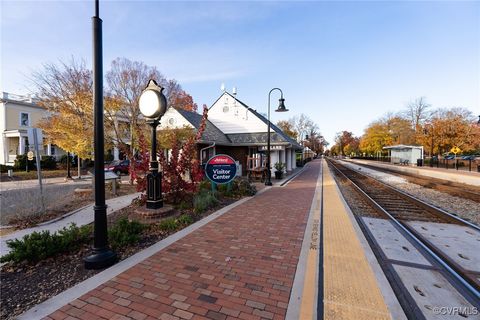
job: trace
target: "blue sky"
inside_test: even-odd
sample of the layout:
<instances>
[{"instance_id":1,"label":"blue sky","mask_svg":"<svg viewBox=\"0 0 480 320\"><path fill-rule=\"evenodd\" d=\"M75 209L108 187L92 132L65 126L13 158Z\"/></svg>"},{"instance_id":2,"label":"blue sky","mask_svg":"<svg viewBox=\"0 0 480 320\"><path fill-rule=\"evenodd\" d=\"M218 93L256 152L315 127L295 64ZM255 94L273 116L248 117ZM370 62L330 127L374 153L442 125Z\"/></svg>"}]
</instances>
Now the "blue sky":
<instances>
[{"instance_id":1,"label":"blue sky","mask_svg":"<svg viewBox=\"0 0 480 320\"><path fill-rule=\"evenodd\" d=\"M239 99L261 112L266 112L269 90L275 86L283 89L289 113L273 114L273 121L304 113L317 123L328 141L332 142L336 131L348 130L359 136L368 124L388 112L401 111L410 100L423 96L435 107L462 106L480 115L480 2L386 1L272 2L220 2L102 1L100 10L104 31L104 70L108 70L110 62L117 57L124 57L158 67L166 77L177 79L199 105L211 105L221 93L220 86L225 83L227 90L237 87ZM93 1L1 1L1 90L14 93L28 93L29 87L28 76L47 62L67 61L72 57L83 59L91 66L91 18L94 9ZM272 101L275 108L278 97L274 95Z\"/></svg>"}]
</instances>

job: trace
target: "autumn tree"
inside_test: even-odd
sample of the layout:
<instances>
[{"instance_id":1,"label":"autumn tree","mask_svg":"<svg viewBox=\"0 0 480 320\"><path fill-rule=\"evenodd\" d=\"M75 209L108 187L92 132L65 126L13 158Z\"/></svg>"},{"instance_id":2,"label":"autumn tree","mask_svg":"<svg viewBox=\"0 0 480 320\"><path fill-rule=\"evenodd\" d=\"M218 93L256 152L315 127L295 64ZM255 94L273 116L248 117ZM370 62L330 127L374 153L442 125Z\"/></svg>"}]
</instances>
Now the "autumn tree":
<instances>
[{"instance_id":1,"label":"autumn tree","mask_svg":"<svg viewBox=\"0 0 480 320\"><path fill-rule=\"evenodd\" d=\"M449 152L454 146L458 147L465 152L472 152L480 150L480 128L476 123L476 118L471 111L463 108L451 108L449 109L438 109L432 116L429 122L423 125L423 139L422 143L426 150L430 150L430 153L437 154L443 154Z\"/></svg>"},{"instance_id":2,"label":"autumn tree","mask_svg":"<svg viewBox=\"0 0 480 320\"><path fill-rule=\"evenodd\" d=\"M359 138L354 136L352 132L347 131L343 131L336 134L335 139L335 145L332 147L336 154L344 156L346 155L351 156L349 155L355 154L359 152Z\"/></svg>"},{"instance_id":3,"label":"autumn tree","mask_svg":"<svg viewBox=\"0 0 480 320\"><path fill-rule=\"evenodd\" d=\"M196 112L198 108L197 104L193 100L192 96L183 90L179 84L174 80L168 80L166 87L166 91L168 99L168 106L174 107L176 109L182 109L193 112Z\"/></svg>"},{"instance_id":4,"label":"autumn tree","mask_svg":"<svg viewBox=\"0 0 480 320\"><path fill-rule=\"evenodd\" d=\"M293 125L292 121L286 120L281 120L277 122L277 126L286 134L292 138L295 139L297 139L298 133L294 128L294 123Z\"/></svg>"},{"instance_id":5,"label":"autumn tree","mask_svg":"<svg viewBox=\"0 0 480 320\"><path fill-rule=\"evenodd\" d=\"M50 63L43 65L43 69L33 73L31 78L34 88L34 92L39 100L38 105L45 107L48 111L48 115L43 119L39 121L39 126L45 133L47 138L55 144L67 152L74 153L80 158L88 158L92 155L93 139L92 72L85 67L85 63L73 60L68 64L61 61L58 65Z\"/></svg>"},{"instance_id":6,"label":"autumn tree","mask_svg":"<svg viewBox=\"0 0 480 320\"><path fill-rule=\"evenodd\" d=\"M145 124L140 112L138 104L138 100L149 79L155 79L159 85L163 87L168 102L168 106L172 106L192 111L197 110L197 105L193 102L193 98L180 87L176 80L167 80L159 70L155 67L149 66L142 62L134 61L124 58L118 58L111 62L111 67L106 76L108 87L109 96L121 105L120 107L106 115L110 122L110 126L115 134L114 140L116 145L124 143L130 144L130 152L134 153L136 137L141 130L147 130Z\"/></svg>"},{"instance_id":7,"label":"autumn tree","mask_svg":"<svg viewBox=\"0 0 480 320\"><path fill-rule=\"evenodd\" d=\"M138 104L138 100L149 79L154 79L160 84L165 83L165 79L161 73L154 67L150 67L141 62L131 61L125 58L118 58L111 62L110 70L106 73L106 77L108 88L110 95L120 102L121 106L119 109L107 114L106 119L111 122L110 126L115 133L115 144L120 143L130 142L130 150L133 154L135 137L140 128L144 123Z\"/></svg>"},{"instance_id":8,"label":"autumn tree","mask_svg":"<svg viewBox=\"0 0 480 320\"><path fill-rule=\"evenodd\" d=\"M379 152L383 152L383 147L387 146L392 144L393 140L392 136L387 125L382 121L377 120L369 125L366 129L360 140L360 151L369 155L373 155Z\"/></svg>"}]
</instances>

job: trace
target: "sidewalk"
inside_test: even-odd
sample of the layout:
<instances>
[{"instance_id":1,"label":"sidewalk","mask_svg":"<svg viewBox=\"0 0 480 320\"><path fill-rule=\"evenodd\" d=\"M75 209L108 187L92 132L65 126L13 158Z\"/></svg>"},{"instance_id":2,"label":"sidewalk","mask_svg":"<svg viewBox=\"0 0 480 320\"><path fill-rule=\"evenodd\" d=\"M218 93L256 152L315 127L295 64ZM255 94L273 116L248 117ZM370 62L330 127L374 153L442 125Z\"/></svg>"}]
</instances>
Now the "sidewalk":
<instances>
[{"instance_id":1,"label":"sidewalk","mask_svg":"<svg viewBox=\"0 0 480 320\"><path fill-rule=\"evenodd\" d=\"M62 302L47 319L113 319L225 319L229 318L254 319L284 319L296 270L303 238L320 168L321 161L314 161L294 180L284 187L273 187L254 197L243 201L222 215L183 236L164 249L156 252L146 259L136 261L132 267L120 273L114 272L115 266L97 275L91 290L68 299L64 293L51 299ZM37 318L40 314L31 309L20 318ZM48 307L54 303L50 300L43 303Z\"/></svg>"},{"instance_id":2,"label":"sidewalk","mask_svg":"<svg viewBox=\"0 0 480 320\"><path fill-rule=\"evenodd\" d=\"M34 232L40 232L47 230L52 233L70 225L71 223L75 223L79 227L93 222L94 218L93 203L89 205L72 212L63 216L64 218L57 219L51 222L46 222L34 227L20 230L7 235L0 238L0 254L3 255L7 254L10 250L6 244L7 240L15 239L19 239ZM140 195L140 192L110 199L106 201L107 206L107 215L118 210L130 205L132 200Z\"/></svg>"}]
</instances>

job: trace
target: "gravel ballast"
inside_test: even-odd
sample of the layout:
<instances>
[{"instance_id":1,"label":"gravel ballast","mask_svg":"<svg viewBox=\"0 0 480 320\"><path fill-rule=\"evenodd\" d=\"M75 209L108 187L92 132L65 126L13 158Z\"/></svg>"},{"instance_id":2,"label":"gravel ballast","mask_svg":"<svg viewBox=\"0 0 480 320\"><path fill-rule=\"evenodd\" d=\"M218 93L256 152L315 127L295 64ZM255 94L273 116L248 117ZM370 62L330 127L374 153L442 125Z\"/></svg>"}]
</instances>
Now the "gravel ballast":
<instances>
[{"instance_id":1,"label":"gravel ballast","mask_svg":"<svg viewBox=\"0 0 480 320\"><path fill-rule=\"evenodd\" d=\"M471 200L459 198L445 193L423 187L416 184L410 183L405 179L394 175L370 169L360 165L342 161L342 164L350 168L370 176L396 188L430 204L442 209L448 212L478 225L480 225L480 204Z\"/></svg>"}]
</instances>

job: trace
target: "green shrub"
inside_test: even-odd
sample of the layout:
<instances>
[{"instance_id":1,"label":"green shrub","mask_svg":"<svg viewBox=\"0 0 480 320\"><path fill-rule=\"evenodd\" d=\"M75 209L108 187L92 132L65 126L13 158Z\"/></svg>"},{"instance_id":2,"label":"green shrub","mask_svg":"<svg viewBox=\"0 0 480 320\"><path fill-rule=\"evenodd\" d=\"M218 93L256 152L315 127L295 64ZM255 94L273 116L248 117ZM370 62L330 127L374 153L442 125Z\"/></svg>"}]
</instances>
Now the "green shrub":
<instances>
[{"instance_id":1,"label":"green shrub","mask_svg":"<svg viewBox=\"0 0 480 320\"><path fill-rule=\"evenodd\" d=\"M183 214L177 219L177 223L181 226L187 226L194 222L193 218L189 215L187 214Z\"/></svg>"},{"instance_id":2,"label":"green shrub","mask_svg":"<svg viewBox=\"0 0 480 320\"><path fill-rule=\"evenodd\" d=\"M164 231L175 231L178 227L179 226L177 221L174 217L170 217L163 220L159 223L159 228Z\"/></svg>"},{"instance_id":3,"label":"green shrub","mask_svg":"<svg viewBox=\"0 0 480 320\"><path fill-rule=\"evenodd\" d=\"M27 155L25 154L21 155L17 155L15 160L14 163L14 170L25 170L27 165ZM28 170L32 170L36 168L35 165L35 161L28 161Z\"/></svg>"},{"instance_id":4,"label":"green shrub","mask_svg":"<svg viewBox=\"0 0 480 320\"><path fill-rule=\"evenodd\" d=\"M198 190L200 191L204 190L207 191L211 190L211 184L210 180L206 179L205 179L201 181L198 186Z\"/></svg>"},{"instance_id":5,"label":"green shrub","mask_svg":"<svg viewBox=\"0 0 480 320\"><path fill-rule=\"evenodd\" d=\"M55 170L57 168L57 164L55 158L52 156L41 156L40 165L41 165L41 169L51 170ZM26 169L27 161L27 156L28 155L25 154L21 155L17 155L17 156L14 162L14 167L13 165L14 170L24 170ZM28 170L32 170L36 169L36 159L35 156L33 160L28 160Z\"/></svg>"},{"instance_id":6,"label":"green shrub","mask_svg":"<svg viewBox=\"0 0 480 320\"><path fill-rule=\"evenodd\" d=\"M178 206L178 209L182 211L185 210L191 209L193 206L192 201L182 200Z\"/></svg>"},{"instance_id":7,"label":"green shrub","mask_svg":"<svg viewBox=\"0 0 480 320\"><path fill-rule=\"evenodd\" d=\"M78 227L72 223L69 227L65 227L61 230L52 234L49 231L35 232L25 236L21 239L8 240L7 245L11 250L8 254L1 257L0 262L5 262L9 261L18 262L25 261L32 263L42 260L60 253L75 250L81 245L88 242L91 232L91 227L89 226Z\"/></svg>"},{"instance_id":8,"label":"green shrub","mask_svg":"<svg viewBox=\"0 0 480 320\"><path fill-rule=\"evenodd\" d=\"M255 195L257 191L255 185L251 184L248 180L248 179L241 177L237 177L233 180L232 185L231 191L234 195L243 196L251 196Z\"/></svg>"},{"instance_id":9,"label":"green shrub","mask_svg":"<svg viewBox=\"0 0 480 320\"><path fill-rule=\"evenodd\" d=\"M8 172L9 169L13 169L13 166L11 166L0 164L0 172L2 173L4 173Z\"/></svg>"},{"instance_id":10,"label":"green shrub","mask_svg":"<svg viewBox=\"0 0 480 320\"><path fill-rule=\"evenodd\" d=\"M144 229L144 225L136 221L130 221L125 218L119 220L109 229L108 234L110 244L114 250L115 249L123 247L137 243L140 239L140 235Z\"/></svg>"},{"instance_id":11,"label":"green shrub","mask_svg":"<svg viewBox=\"0 0 480 320\"><path fill-rule=\"evenodd\" d=\"M208 209L218 204L218 199L216 198L214 193L207 191L203 190L196 194L193 201L194 212L196 213L200 213L204 212Z\"/></svg>"},{"instance_id":12,"label":"green shrub","mask_svg":"<svg viewBox=\"0 0 480 320\"><path fill-rule=\"evenodd\" d=\"M42 156L41 159L41 168L43 169L50 170L54 170L57 168L57 164L55 158L52 156Z\"/></svg>"}]
</instances>

